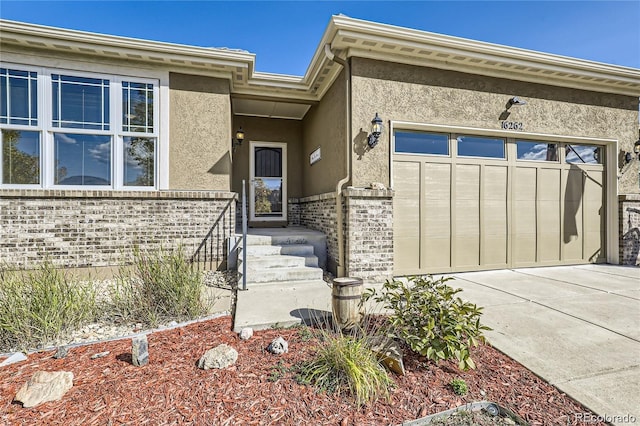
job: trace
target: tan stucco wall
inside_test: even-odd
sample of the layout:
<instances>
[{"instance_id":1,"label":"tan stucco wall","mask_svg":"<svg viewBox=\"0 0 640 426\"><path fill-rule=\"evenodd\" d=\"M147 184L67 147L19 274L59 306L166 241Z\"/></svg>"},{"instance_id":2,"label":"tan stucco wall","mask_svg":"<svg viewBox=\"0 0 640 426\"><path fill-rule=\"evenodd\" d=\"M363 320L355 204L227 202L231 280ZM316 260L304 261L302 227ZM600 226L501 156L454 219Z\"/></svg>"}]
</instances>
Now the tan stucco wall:
<instances>
[{"instance_id":1,"label":"tan stucco wall","mask_svg":"<svg viewBox=\"0 0 640 426\"><path fill-rule=\"evenodd\" d=\"M364 187L375 181L389 185L389 161L390 149L388 124L391 120L493 129L500 130L500 117L510 96L519 96L527 101L528 105L512 108L508 120L523 122L527 132L572 136L617 139L619 143L618 151L633 151L633 144L638 138L638 97L601 93L486 77L457 72L357 58L352 58L353 116L353 186ZM375 112L379 113L387 127L378 145L373 150L365 151L366 136ZM618 181L619 193L638 193L638 163L636 160Z\"/></svg>"},{"instance_id":2,"label":"tan stucco wall","mask_svg":"<svg viewBox=\"0 0 640 426\"><path fill-rule=\"evenodd\" d=\"M302 123L300 120L274 119L255 117L241 116L235 115L233 119L233 128L234 132L241 127L245 133L245 140L233 153L233 170L232 191L240 193L242 180L249 180L250 141L269 142L279 142L287 144L287 196L297 198L301 196L302 185L301 178Z\"/></svg>"},{"instance_id":3,"label":"tan stucco wall","mask_svg":"<svg viewBox=\"0 0 640 426\"><path fill-rule=\"evenodd\" d=\"M302 179L302 196L310 196L335 191L337 182L346 176L345 152L346 134L347 130L346 123L346 96L344 71L342 71L319 104L313 106L306 115L303 122ZM317 147L321 147L321 160L311 166L309 160L309 156Z\"/></svg>"},{"instance_id":4,"label":"tan stucco wall","mask_svg":"<svg viewBox=\"0 0 640 426\"><path fill-rule=\"evenodd\" d=\"M209 77L174 73L170 73L169 79L170 91L170 107L169 188L175 190L230 190L231 158L230 154L231 142L231 111L228 81Z\"/></svg>"}]
</instances>

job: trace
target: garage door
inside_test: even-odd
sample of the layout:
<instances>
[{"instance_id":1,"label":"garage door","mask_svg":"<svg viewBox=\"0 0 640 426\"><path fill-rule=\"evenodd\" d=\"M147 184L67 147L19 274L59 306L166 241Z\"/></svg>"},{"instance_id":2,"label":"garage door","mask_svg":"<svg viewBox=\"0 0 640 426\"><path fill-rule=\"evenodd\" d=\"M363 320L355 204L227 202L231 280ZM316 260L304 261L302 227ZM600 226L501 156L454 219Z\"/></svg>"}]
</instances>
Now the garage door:
<instances>
[{"instance_id":1,"label":"garage door","mask_svg":"<svg viewBox=\"0 0 640 426\"><path fill-rule=\"evenodd\" d=\"M395 131L394 136L393 178L394 198L394 272L399 275L467 271L516 267L605 262L604 190L605 174L601 149L596 145L555 143L551 141L520 140L481 136L403 131Z\"/></svg>"}]
</instances>

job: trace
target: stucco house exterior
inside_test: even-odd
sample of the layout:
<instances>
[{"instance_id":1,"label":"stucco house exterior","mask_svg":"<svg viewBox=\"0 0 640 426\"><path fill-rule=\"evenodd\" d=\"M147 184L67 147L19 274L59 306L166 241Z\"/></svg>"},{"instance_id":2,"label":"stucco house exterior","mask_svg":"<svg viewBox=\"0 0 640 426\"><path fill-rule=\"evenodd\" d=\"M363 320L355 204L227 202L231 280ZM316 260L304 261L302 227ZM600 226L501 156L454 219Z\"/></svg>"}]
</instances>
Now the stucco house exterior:
<instances>
[{"instance_id":1,"label":"stucco house exterior","mask_svg":"<svg viewBox=\"0 0 640 426\"><path fill-rule=\"evenodd\" d=\"M373 281L399 275L600 262L638 264L640 247L639 122L640 70L514 48L349 18L333 16L303 77L256 72L254 55L245 51L178 45L0 20L0 127L2 134L0 197L0 259L8 266L33 267L46 258L65 267L99 267L128 261L134 246L149 248L179 244L193 251L221 217L226 236L236 228L243 179L247 182L251 227L301 225L327 234L327 268L338 275L358 276ZM379 135L372 135L372 121L382 125Z\"/></svg>"}]
</instances>

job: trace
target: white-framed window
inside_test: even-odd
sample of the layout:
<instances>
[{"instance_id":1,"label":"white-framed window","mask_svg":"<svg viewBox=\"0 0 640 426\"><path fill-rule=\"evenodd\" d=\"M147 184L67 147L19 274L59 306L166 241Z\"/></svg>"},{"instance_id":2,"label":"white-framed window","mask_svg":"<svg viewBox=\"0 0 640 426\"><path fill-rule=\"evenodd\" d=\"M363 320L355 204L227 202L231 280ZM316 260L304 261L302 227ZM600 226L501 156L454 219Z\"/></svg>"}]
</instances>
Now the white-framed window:
<instances>
[{"instance_id":1,"label":"white-framed window","mask_svg":"<svg viewBox=\"0 0 640 426\"><path fill-rule=\"evenodd\" d=\"M0 187L11 188L110 189L152 190L158 188L159 92L159 81L152 79L17 65L2 64L0 70Z\"/></svg>"}]
</instances>

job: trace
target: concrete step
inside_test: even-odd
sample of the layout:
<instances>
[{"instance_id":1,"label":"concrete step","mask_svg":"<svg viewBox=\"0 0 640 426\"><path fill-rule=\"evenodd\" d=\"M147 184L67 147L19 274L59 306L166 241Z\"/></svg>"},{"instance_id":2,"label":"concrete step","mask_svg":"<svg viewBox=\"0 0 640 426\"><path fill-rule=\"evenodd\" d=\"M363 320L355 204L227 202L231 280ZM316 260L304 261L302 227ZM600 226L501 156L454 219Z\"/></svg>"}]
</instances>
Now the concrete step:
<instances>
[{"instance_id":1,"label":"concrete step","mask_svg":"<svg viewBox=\"0 0 640 426\"><path fill-rule=\"evenodd\" d=\"M314 248L312 245L298 244L293 244L289 245L247 245L247 257L252 256L252 257L259 256L278 255L309 256L314 255ZM239 249L239 260L242 256L242 248Z\"/></svg>"},{"instance_id":2,"label":"concrete step","mask_svg":"<svg viewBox=\"0 0 640 426\"><path fill-rule=\"evenodd\" d=\"M247 246L264 245L291 245L306 244L310 241L306 236L302 235L261 235L247 234Z\"/></svg>"},{"instance_id":3,"label":"concrete step","mask_svg":"<svg viewBox=\"0 0 640 426\"><path fill-rule=\"evenodd\" d=\"M247 256L247 268L254 270L262 270L267 268L284 267L318 267L318 258L314 255L301 256L285 255L278 255ZM242 258L240 258L238 264L239 271L242 269Z\"/></svg>"},{"instance_id":4,"label":"concrete step","mask_svg":"<svg viewBox=\"0 0 640 426\"><path fill-rule=\"evenodd\" d=\"M318 280L322 280L323 274L322 269L315 267L308 267L304 266L300 267L276 267L261 269L255 269L248 264L247 273L247 283L265 283L272 282L295 281Z\"/></svg>"}]
</instances>

